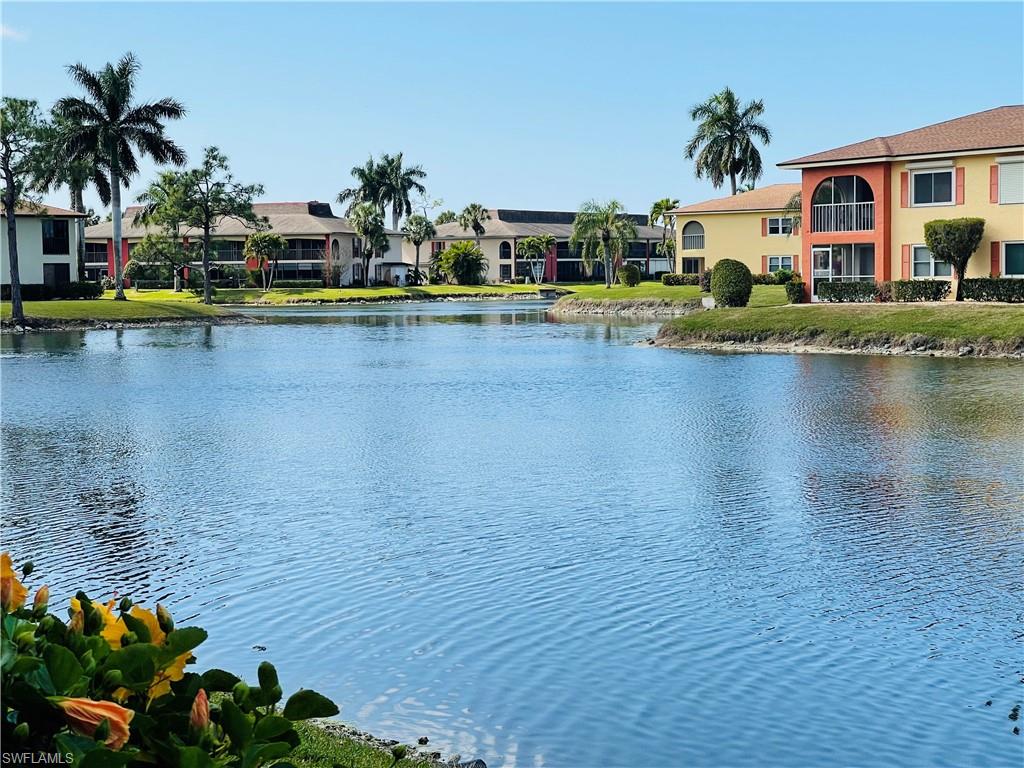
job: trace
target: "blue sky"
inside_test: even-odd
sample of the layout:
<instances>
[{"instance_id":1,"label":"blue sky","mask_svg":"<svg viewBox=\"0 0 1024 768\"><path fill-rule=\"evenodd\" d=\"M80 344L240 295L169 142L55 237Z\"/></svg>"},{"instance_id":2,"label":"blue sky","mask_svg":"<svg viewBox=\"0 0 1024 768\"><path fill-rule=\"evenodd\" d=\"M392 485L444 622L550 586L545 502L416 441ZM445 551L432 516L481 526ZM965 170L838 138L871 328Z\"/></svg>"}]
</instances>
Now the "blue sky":
<instances>
[{"instance_id":1,"label":"blue sky","mask_svg":"<svg viewBox=\"0 0 1024 768\"><path fill-rule=\"evenodd\" d=\"M695 178L682 150L693 129L687 109L727 84L744 99L763 98L774 140L762 153L768 167L761 184L797 179L773 164L799 155L1024 100L1023 4L457 4L201 3L175 4L14 3L3 4L2 93L36 99L45 107L74 90L63 67L74 60L95 68L131 49L143 62L138 94L144 98L175 96L188 106L189 117L169 126L169 133L195 158L208 143L228 153L238 180L265 184L267 200L330 200L350 182L349 169L372 153L400 151L427 171L429 192L455 210L474 200L488 206L573 210L583 199L616 197L638 213L664 195L690 202L726 194ZM133 199L153 172L147 165L125 199Z\"/></svg>"}]
</instances>

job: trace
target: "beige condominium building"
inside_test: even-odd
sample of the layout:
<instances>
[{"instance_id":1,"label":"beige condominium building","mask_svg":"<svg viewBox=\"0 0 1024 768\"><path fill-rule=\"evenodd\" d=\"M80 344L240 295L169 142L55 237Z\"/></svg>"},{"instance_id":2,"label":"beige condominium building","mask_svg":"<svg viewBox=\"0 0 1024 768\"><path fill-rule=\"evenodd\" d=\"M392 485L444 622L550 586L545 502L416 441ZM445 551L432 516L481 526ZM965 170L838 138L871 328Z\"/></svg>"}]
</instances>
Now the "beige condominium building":
<instances>
[{"instance_id":1,"label":"beige condominium building","mask_svg":"<svg viewBox=\"0 0 1024 768\"><path fill-rule=\"evenodd\" d=\"M77 256L79 229L78 224L85 216L73 211L49 205L22 205L15 208L15 218L20 284L43 284L53 288L79 279ZM7 286L10 282L10 260L7 227L0 228L0 242L2 246L2 258L0 262L0 283Z\"/></svg>"}]
</instances>

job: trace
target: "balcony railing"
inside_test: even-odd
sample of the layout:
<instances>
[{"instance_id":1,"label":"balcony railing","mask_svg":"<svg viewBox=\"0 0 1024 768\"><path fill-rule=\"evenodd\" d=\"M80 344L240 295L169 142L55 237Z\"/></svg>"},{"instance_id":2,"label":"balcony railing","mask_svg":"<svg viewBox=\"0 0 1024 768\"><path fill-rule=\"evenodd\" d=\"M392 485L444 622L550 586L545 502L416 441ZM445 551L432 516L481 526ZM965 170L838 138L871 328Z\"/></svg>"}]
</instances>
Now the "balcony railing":
<instances>
[{"instance_id":1,"label":"balcony railing","mask_svg":"<svg viewBox=\"0 0 1024 768\"><path fill-rule=\"evenodd\" d=\"M322 260L324 257L324 248L296 248L287 250L281 255L281 260L290 261L303 261Z\"/></svg>"},{"instance_id":2,"label":"balcony railing","mask_svg":"<svg viewBox=\"0 0 1024 768\"><path fill-rule=\"evenodd\" d=\"M856 202L854 203L816 204L812 205L812 232L832 232L865 231L874 229L874 202Z\"/></svg>"},{"instance_id":3,"label":"balcony railing","mask_svg":"<svg viewBox=\"0 0 1024 768\"><path fill-rule=\"evenodd\" d=\"M683 250L698 250L704 248L704 234L697 234L687 235L683 234Z\"/></svg>"}]
</instances>

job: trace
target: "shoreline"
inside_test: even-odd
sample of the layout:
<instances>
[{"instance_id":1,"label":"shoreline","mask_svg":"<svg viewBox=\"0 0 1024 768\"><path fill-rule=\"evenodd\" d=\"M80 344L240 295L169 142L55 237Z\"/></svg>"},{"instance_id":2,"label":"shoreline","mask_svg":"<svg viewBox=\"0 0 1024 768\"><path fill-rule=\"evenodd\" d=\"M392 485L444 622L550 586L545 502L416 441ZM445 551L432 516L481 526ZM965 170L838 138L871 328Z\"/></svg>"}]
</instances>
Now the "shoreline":
<instances>
[{"instance_id":1,"label":"shoreline","mask_svg":"<svg viewBox=\"0 0 1024 768\"><path fill-rule=\"evenodd\" d=\"M506 300L521 301L525 300L542 301L547 300L542 295L523 292L487 292L485 293L412 296L403 295L351 298L340 297L336 299L312 299L294 298L279 302L261 301L215 304L217 306L233 308L244 307L262 307L317 306L391 304L483 301Z\"/></svg>"},{"instance_id":2,"label":"shoreline","mask_svg":"<svg viewBox=\"0 0 1024 768\"><path fill-rule=\"evenodd\" d=\"M211 325L238 325L261 324L262 320L245 315L235 314L233 315L213 315L190 318L156 318L122 319L116 320L27 318L26 326L15 326L8 320L4 320L0 326L0 335L10 335L26 333L61 332L84 330L116 330L167 327L197 327Z\"/></svg>"},{"instance_id":3,"label":"shoreline","mask_svg":"<svg viewBox=\"0 0 1024 768\"><path fill-rule=\"evenodd\" d=\"M402 744L398 740L381 738L339 720L316 719L307 721L333 738L352 741L365 745L384 754L390 755L392 747ZM487 768L486 762L479 758L463 760L461 754L453 754L446 757L439 751L430 749L426 745L406 744L406 759L428 764L433 768Z\"/></svg>"},{"instance_id":4,"label":"shoreline","mask_svg":"<svg viewBox=\"0 0 1024 768\"><path fill-rule=\"evenodd\" d=\"M990 345L967 342L933 346L926 343L913 347L906 345L870 342L865 340L855 341L846 346L815 343L811 340L773 341L741 341L731 340L664 338L660 336L638 343L661 348L724 353L797 354L821 354L924 357L1024 360L1024 351L1002 350Z\"/></svg>"},{"instance_id":5,"label":"shoreline","mask_svg":"<svg viewBox=\"0 0 1024 768\"><path fill-rule=\"evenodd\" d=\"M571 295L561 297L548 311L560 315L589 315L631 317L678 317L704 310L699 299L688 299L678 300L659 298L618 299L578 298Z\"/></svg>"}]
</instances>

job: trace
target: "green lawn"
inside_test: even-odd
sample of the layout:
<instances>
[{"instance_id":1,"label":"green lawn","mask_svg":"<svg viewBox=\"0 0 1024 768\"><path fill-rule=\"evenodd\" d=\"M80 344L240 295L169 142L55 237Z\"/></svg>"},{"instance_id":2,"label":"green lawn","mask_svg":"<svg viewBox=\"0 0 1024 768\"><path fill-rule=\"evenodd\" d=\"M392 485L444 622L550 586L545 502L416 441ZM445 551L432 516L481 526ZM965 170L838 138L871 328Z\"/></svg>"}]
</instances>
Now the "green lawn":
<instances>
[{"instance_id":1,"label":"green lawn","mask_svg":"<svg viewBox=\"0 0 1024 768\"><path fill-rule=\"evenodd\" d=\"M731 309L722 308L693 314L668 321L661 333L681 340L751 340L755 337L775 336L782 340L812 340L816 337L833 342L844 340L898 338L919 335L942 341L956 340L967 341L990 339L1011 347L1024 345L1024 306L991 305L970 303L927 305L886 303L882 304L823 304Z\"/></svg>"},{"instance_id":2,"label":"green lawn","mask_svg":"<svg viewBox=\"0 0 1024 768\"><path fill-rule=\"evenodd\" d=\"M698 286L665 286L661 282L645 281L634 287L625 287L618 285L606 289L603 283L565 284L558 284L557 287L570 292L576 298L603 300L623 300L662 299L674 301L686 301L710 295L701 292ZM753 289L750 306L773 306L787 303L784 286L773 286L755 285Z\"/></svg>"},{"instance_id":3,"label":"green lawn","mask_svg":"<svg viewBox=\"0 0 1024 768\"><path fill-rule=\"evenodd\" d=\"M24 301L24 311L27 319L62 321L137 322L153 320L191 319L215 316L230 316L235 314L222 308L207 306L200 303L176 301L115 301L109 297L91 300ZM11 316L11 302L2 302L0 306L0 320L9 321Z\"/></svg>"},{"instance_id":4,"label":"green lawn","mask_svg":"<svg viewBox=\"0 0 1024 768\"><path fill-rule=\"evenodd\" d=\"M474 286L446 285L431 285L416 287L325 288L274 289L267 293L255 288L231 289L217 289L213 299L216 304L235 304L258 303L281 304L304 302L339 302L369 300L384 300L398 298L416 298L431 299L453 297L501 296L515 294L537 294L537 287L533 285L519 285L501 284ZM198 303L202 300L189 292L176 293L171 290L147 290L137 291L130 289L125 292L130 300Z\"/></svg>"},{"instance_id":5,"label":"green lawn","mask_svg":"<svg viewBox=\"0 0 1024 768\"><path fill-rule=\"evenodd\" d=\"M300 744L289 757L289 761L299 768L334 768L338 766L345 768L387 768L392 765L391 753L382 751L364 743L329 733L314 724L306 722L297 722L294 727L300 738ZM407 758L397 763L396 768L428 768L431 764Z\"/></svg>"}]
</instances>

